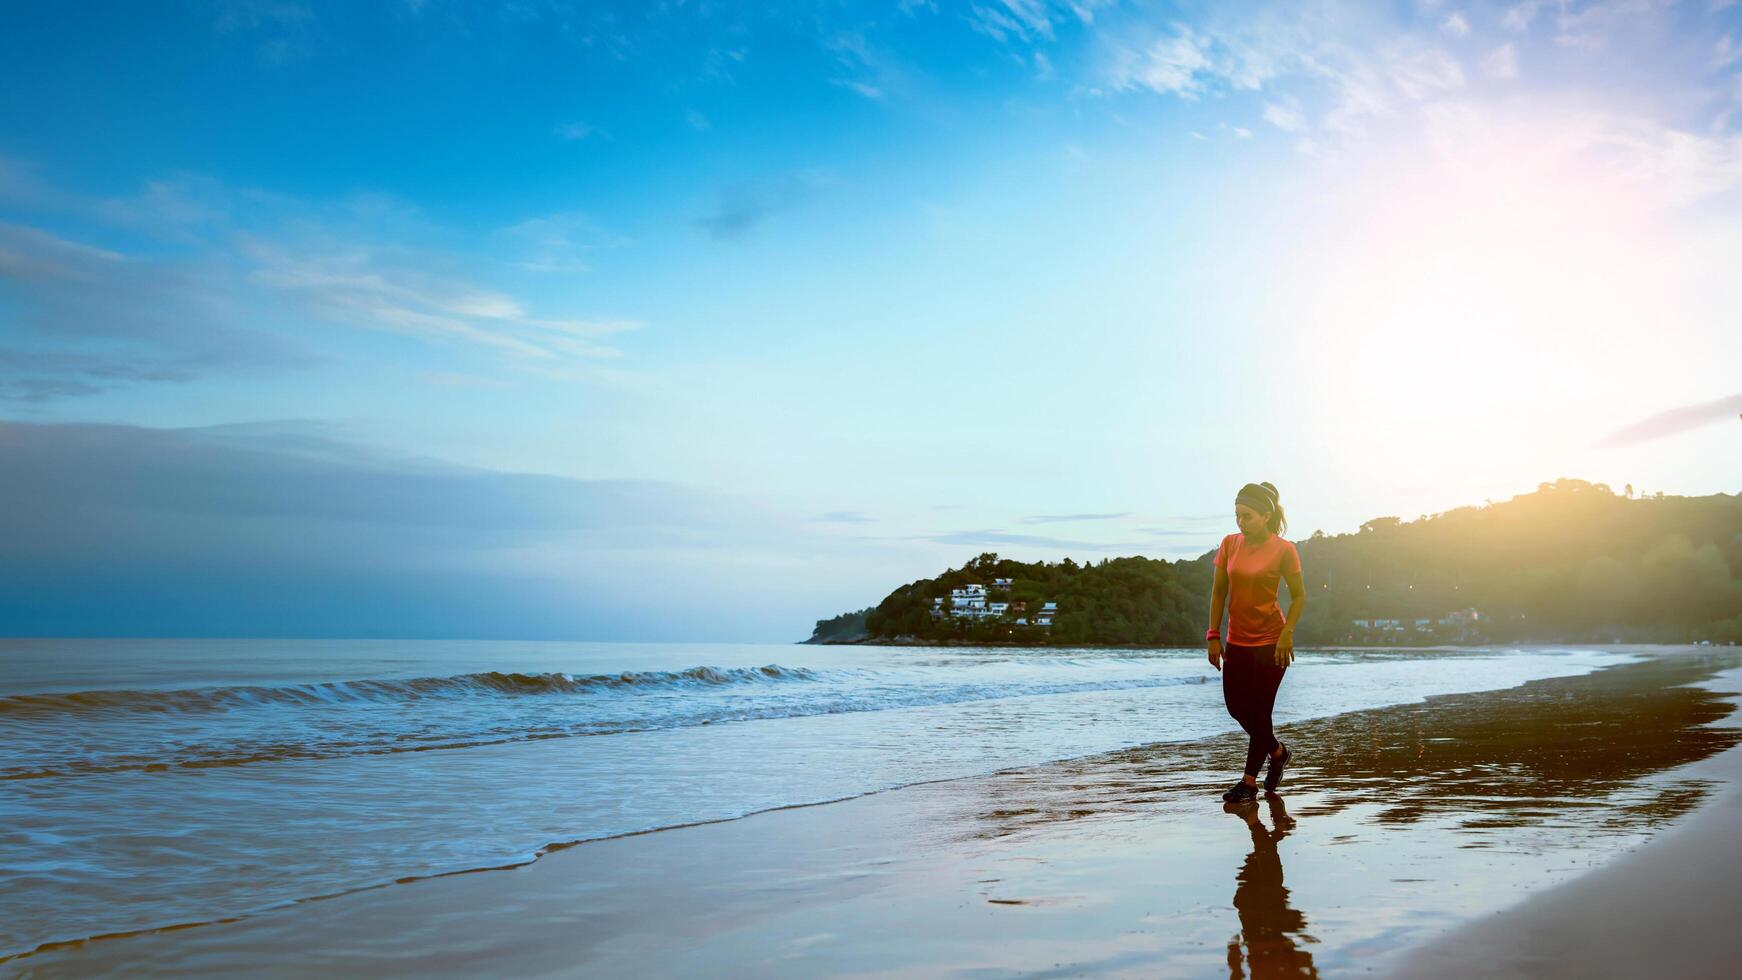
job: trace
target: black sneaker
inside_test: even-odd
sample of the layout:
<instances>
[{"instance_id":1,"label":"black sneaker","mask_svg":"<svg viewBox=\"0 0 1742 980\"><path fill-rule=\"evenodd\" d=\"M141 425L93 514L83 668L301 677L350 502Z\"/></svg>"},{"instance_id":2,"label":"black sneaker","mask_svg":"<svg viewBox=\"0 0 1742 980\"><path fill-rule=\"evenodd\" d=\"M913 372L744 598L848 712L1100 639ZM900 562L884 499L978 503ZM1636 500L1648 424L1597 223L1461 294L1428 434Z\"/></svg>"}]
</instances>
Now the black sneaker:
<instances>
[{"instance_id":1,"label":"black sneaker","mask_svg":"<svg viewBox=\"0 0 1742 980\"><path fill-rule=\"evenodd\" d=\"M1222 794L1223 800L1228 803L1242 803L1254 801L1258 795L1256 787L1247 783L1242 779L1234 784L1232 788Z\"/></svg>"},{"instance_id":2,"label":"black sneaker","mask_svg":"<svg viewBox=\"0 0 1742 980\"><path fill-rule=\"evenodd\" d=\"M1283 753L1280 757L1269 756L1266 774L1263 782L1266 792L1274 792L1279 786L1284 771L1292 759L1292 750L1283 744Z\"/></svg>"}]
</instances>

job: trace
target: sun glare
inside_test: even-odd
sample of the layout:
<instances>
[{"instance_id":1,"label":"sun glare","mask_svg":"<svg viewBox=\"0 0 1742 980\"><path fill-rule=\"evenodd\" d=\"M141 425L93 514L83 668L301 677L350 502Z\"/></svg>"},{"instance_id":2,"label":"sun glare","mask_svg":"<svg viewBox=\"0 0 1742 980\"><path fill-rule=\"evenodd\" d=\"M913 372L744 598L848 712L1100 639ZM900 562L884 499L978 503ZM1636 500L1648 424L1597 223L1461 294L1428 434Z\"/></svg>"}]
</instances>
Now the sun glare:
<instances>
[{"instance_id":1,"label":"sun glare","mask_svg":"<svg viewBox=\"0 0 1742 980\"><path fill-rule=\"evenodd\" d=\"M1595 121L1505 126L1477 122L1469 113L1436 122L1422 142L1375 158L1374 164L1351 173L1308 209L1299 234L1314 243L1281 278L1275 315L1293 323L1293 355L1324 383L1311 409L1325 426L1399 449L1397 436L1429 436L1525 453L1548 437L1587 443L1590 433L1636 413L1635 398L1661 399L1648 368L1682 356L1674 340L1695 318L1687 262L1670 200L1637 179L1641 165ZM1626 397L1617 401L1605 368L1620 362L1637 368Z\"/></svg>"}]
</instances>

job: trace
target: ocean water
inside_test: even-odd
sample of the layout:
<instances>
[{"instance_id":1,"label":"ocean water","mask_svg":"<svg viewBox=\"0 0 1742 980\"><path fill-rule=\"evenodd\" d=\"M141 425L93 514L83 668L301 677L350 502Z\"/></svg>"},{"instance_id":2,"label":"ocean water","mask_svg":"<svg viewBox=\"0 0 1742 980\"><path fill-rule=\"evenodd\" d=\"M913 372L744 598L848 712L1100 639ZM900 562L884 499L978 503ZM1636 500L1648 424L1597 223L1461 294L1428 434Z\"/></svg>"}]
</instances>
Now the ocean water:
<instances>
[{"instance_id":1,"label":"ocean water","mask_svg":"<svg viewBox=\"0 0 1742 980\"><path fill-rule=\"evenodd\" d=\"M397 641L11 640L0 647L0 957L60 941L223 918L412 878L523 862L556 845L701 822L1157 742L1179 742L1235 730L1201 650L1051 650ZM1307 651L1289 671L1277 700L1278 723L1588 672L1629 658L1600 651L1474 649L1450 651Z\"/></svg>"}]
</instances>

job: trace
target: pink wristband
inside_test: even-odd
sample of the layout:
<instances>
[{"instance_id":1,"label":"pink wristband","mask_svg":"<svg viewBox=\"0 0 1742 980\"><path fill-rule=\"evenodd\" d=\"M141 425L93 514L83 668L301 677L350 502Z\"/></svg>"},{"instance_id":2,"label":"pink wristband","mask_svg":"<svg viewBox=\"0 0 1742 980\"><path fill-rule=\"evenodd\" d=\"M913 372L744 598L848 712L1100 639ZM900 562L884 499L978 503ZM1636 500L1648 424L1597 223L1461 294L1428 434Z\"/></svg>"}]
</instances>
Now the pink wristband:
<instances>
[{"instance_id":1,"label":"pink wristband","mask_svg":"<svg viewBox=\"0 0 1742 980\"><path fill-rule=\"evenodd\" d=\"M1206 631L1205 639L1207 641L1211 639L1221 639L1220 634L1218 629L1212 628Z\"/></svg>"}]
</instances>

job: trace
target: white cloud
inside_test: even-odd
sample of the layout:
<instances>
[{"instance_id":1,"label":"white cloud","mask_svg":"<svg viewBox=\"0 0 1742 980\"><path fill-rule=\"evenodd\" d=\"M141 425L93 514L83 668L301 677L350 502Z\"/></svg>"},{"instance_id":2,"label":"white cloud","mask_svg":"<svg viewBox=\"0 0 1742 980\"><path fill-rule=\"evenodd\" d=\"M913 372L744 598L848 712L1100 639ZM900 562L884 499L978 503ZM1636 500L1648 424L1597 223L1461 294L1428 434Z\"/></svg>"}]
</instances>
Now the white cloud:
<instances>
[{"instance_id":1,"label":"white cloud","mask_svg":"<svg viewBox=\"0 0 1742 980\"><path fill-rule=\"evenodd\" d=\"M1164 29L1140 26L1113 30L1103 39L1105 92L1146 91L1194 100L1210 93L1266 92L1266 119L1288 132L1299 132L1309 128L1309 106L1321 102L1325 128L1348 137L1362 130L1368 122L1458 90L1466 83L1463 68L1454 56L1417 38L1368 22L1365 7L1275 5L1241 17L1207 18L1196 24L1171 23ZM1282 98L1285 91L1299 92L1304 100L1297 105Z\"/></svg>"},{"instance_id":2,"label":"white cloud","mask_svg":"<svg viewBox=\"0 0 1742 980\"><path fill-rule=\"evenodd\" d=\"M1650 120L1615 118L1595 123L1590 140L1591 149L1612 158L1610 172L1615 180L1626 183L1634 193L1655 198L1670 208L1684 206L1708 196L1742 190L1742 136L1728 135L1705 136L1675 129Z\"/></svg>"},{"instance_id":3,"label":"white cloud","mask_svg":"<svg viewBox=\"0 0 1742 980\"><path fill-rule=\"evenodd\" d=\"M967 21L972 29L1002 43L1017 42L1026 44L1052 42L1057 38L1057 29L1073 22L1084 25L1094 23L1096 9L1114 5L1118 0L974 0L969 6ZM898 8L905 12L918 4L909 0L902 0ZM937 7L929 0L922 0L935 11Z\"/></svg>"},{"instance_id":4,"label":"white cloud","mask_svg":"<svg viewBox=\"0 0 1742 980\"><path fill-rule=\"evenodd\" d=\"M908 72L889 51L873 47L863 31L839 32L827 40L826 46L834 54L841 74L829 80L832 84L847 88L868 99L881 100L891 93L898 94L907 86Z\"/></svg>"},{"instance_id":5,"label":"white cloud","mask_svg":"<svg viewBox=\"0 0 1742 980\"><path fill-rule=\"evenodd\" d=\"M1518 66L1517 53L1513 44L1506 43L1493 50L1483 61L1483 71L1490 78L1510 80L1518 77Z\"/></svg>"},{"instance_id":6,"label":"white cloud","mask_svg":"<svg viewBox=\"0 0 1742 980\"><path fill-rule=\"evenodd\" d=\"M1535 0L1529 0L1510 7L1502 17L1502 24L1509 30L1522 33L1528 30L1537 13L1539 5Z\"/></svg>"},{"instance_id":7,"label":"white cloud","mask_svg":"<svg viewBox=\"0 0 1742 980\"><path fill-rule=\"evenodd\" d=\"M432 250L423 242L456 240L454 230L431 225L418 209L384 194L363 192L332 202L300 200L188 174L145 181L139 194L97 198L56 189L9 159L0 161L0 201L28 191L37 207L81 224L146 236L176 246L171 258L78 242L45 228L0 223L0 285L24 302L15 321L29 348L0 349L0 394L40 400L150 381L187 381L219 374L307 366L321 360L318 351L290 342L310 316L333 323L394 332L435 343L487 348L509 357L510 366L568 377L601 373L582 364L623 354L602 339L640 327L634 319L553 314L483 280L508 266L539 272L585 273L587 252L628 243L578 213L560 212L505 227L472 243L479 255Z\"/></svg>"},{"instance_id":8,"label":"white cloud","mask_svg":"<svg viewBox=\"0 0 1742 980\"><path fill-rule=\"evenodd\" d=\"M1557 176L1545 179L1551 184L1575 178L1586 191L1638 209L1657 210L1680 208L1710 197L1742 190L1742 135L1699 135L1644 117L1596 111L1557 112L1549 119L1525 111L1447 102L1427 112L1428 135L1442 156L1454 159L1482 159L1484 167L1509 169Z\"/></svg>"},{"instance_id":9,"label":"white cloud","mask_svg":"<svg viewBox=\"0 0 1742 980\"><path fill-rule=\"evenodd\" d=\"M1142 88L1160 94L1172 93L1190 99L1202 91L1209 77L1215 74L1214 66L1205 49L1209 39L1200 39L1188 26L1175 24L1172 32L1155 40L1141 51L1123 50L1113 65L1110 85L1116 92Z\"/></svg>"},{"instance_id":10,"label":"white cloud","mask_svg":"<svg viewBox=\"0 0 1742 980\"><path fill-rule=\"evenodd\" d=\"M472 389L493 389L511 387L508 382L500 379L480 376L461 372L429 372L423 376L427 382L438 387Z\"/></svg>"},{"instance_id":11,"label":"white cloud","mask_svg":"<svg viewBox=\"0 0 1742 980\"><path fill-rule=\"evenodd\" d=\"M1461 67L1455 58L1437 48L1395 50L1388 55L1386 61L1390 80L1398 92L1408 99L1418 101L1461 87L1465 81Z\"/></svg>"},{"instance_id":12,"label":"white cloud","mask_svg":"<svg viewBox=\"0 0 1742 980\"><path fill-rule=\"evenodd\" d=\"M1293 133L1303 132L1307 127L1305 121L1297 107L1291 104L1268 102L1264 105L1263 115L1264 119L1283 131Z\"/></svg>"},{"instance_id":13,"label":"white cloud","mask_svg":"<svg viewBox=\"0 0 1742 980\"><path fill-rule=\"evenodd\" d=\"M693 108L685 112L685 121L691 128L699 132L711 129L711 122L705 115Z\"/></svg>"},{"instance_id":14,"label":"white cloud","mask_svg":"<svg viewBox=\"0 0 1742 980\"><path fill-rule=\"evenodd\" d=\"M998 0L987 4L975 3L970 5L969 24L976 30L1001 42L1014 38L1026 42L1038 39L1051 40L1054 36L1051 13L1047 0Z\"/></svg>"},{"instance_id":15,"label":"white cloud","mask_svg":"<svg viewBox=\"0 0 1742 980\"><path fill-rule=\"evenodd\" d=\"M1737 44L1732 34L1725 34L1714 44L1713 57L1713 67L1722 70L1742 59L1742 44Z\"/></svg>"},{"instance_id":16,"label":"white cloud","mask_svg":"<svg viewBox=\"0 0 1742 980\"><path fill-rule=\"evenodd\" d=\"M595 127L586 123L578 121L560 125L556 129L556 133L564 139L574 141L584 140L600 133Z\"/></svg>"},{"instance_id":17,"label":"white cloud","mask_svg":"<svg viewBox=\"0 0 1742 980\"><path fill-rule=\"evenodd\" d=\"M392 250L332 241L306 242L297 247L244 236L240 251L255 264L249 281L299 300L312 314L334 321L407 335L438 343L464 342L512 355L522 363L555 367L572 358L619 357L621 351L598 342L597 338L637 327L635 321L598 321L534 316L513 296L474 285L459 277L417 264L423 257Z\"/></svg>"},{"instance_id":18,"label":"white cloud","mask_svg":"<svg viewBox=\"0 0 1742 980\"><path fill-rule=\"evenodd\" d=\"M1335 105L1325 114L1324 127L1345 136L1358 135L1371 121L1391 117L1413 106L1447 95L1463 86L1465 81L1459 62L1444 52L1409 41L1386 44L1376 57L1347 57L1340 62L1320 61L1313 66L1335 93Z\"/></svg>"},{"instance_id":19,"label":"white cloud","mask_svg":"<svg viewBox=\"0 0 1742 980\"><path fill-rule=\"evenodd\" d=\"M1454 11L1445 17L1439 24L1440 31L1452 37L1460 39L1467 38L1471 32L1470 25L1462 13Z\"/></svg>"},{"instance_id":20,"label":"white cloud","mask_svg":"<svg viewBox=\"0 0 1742 980\"><path fill-rule=\"evenodd\" d=\"M868 99L875 100L883 100L884 94L882 90L870 84L855 80L837 78L831 80L833 84L847 88Z\"/></svg>"},{"instance_id":21,"label":"white cloud","mask_svg":"<svg viewBox=\"0 0 1742 980\"><path fill-rule=\"evenodd\" d=\"M1612 39L1637 35L1660 28L1664 17L1675 4L1675 0L1595 0L1577 7L1562 3L1555 14L1556 33L1554 41L1564 47L1591 52L1601 51Z\"/></svg>"},{"instance_id":22,"label":"white cloud","mask_svg":"<svg viewBox=\"0 0 1742 980\"><path fill-rule=\"evenodd\" d=\"M1296 137L1296 148L1305 154L1337 153L1360 142L1376 149L1398 126L1423 124L1439 109L1480 98L1468 95L1468 74L1503 82L1519 78L1523 44L1515 40L1490 45L1467 60L1367 6L1329 1L1312 5L1274 4L1223 16L1214 6L1188 24L1173 20L1154 25L1131 19L1100 25L1103 85L1095 93L1152 92L1193 100L1257 90L1264 121ZM1690 133L1687 119L1651 123L1645 100L1664 88L1661 69L1639 81L1635 121L1610 120L1592 140L1592 154L1606 153L1626 162L1634 181L1658 183L1653 199L1686 203L1734 185L1738 151L1727 136ZM1675 67L1725 105L1742 104L1742 81L1711 78L1710 69L1742 64L1742 34L1713 34L1710 61L1650 57L1649 44L1667 28L1667 0L1603 0L1558 8L1522 2L1505 9L1500 21L1509 31L1524 32L1547 10L1563 44L1594 46L1626 38L1642 59L1637 64ZM1592 63L1585 67L1611 81L1628 67ZM1458 15L1469 28L1470 17L1445 6L1428 23L1439 25ZM1723 133L1741 106L1713 123L1713 133ZM1447 33L1464 34L1455 22Z\"/></svg>"},{"instance_id":23,"label":"white cloud","mask_svg":"<svg viewBox=\"0 0 1742 980\"><path fill-rule=\"evenodd\" d=\"M515 265L533 272L572 274L590 272L592 267L585 257L596 250L628 246L629 239L609 231L585 214L578 212L559 212L525 220L498 230L490 235L493 248Z\"/></svg>"}]
</instances>

